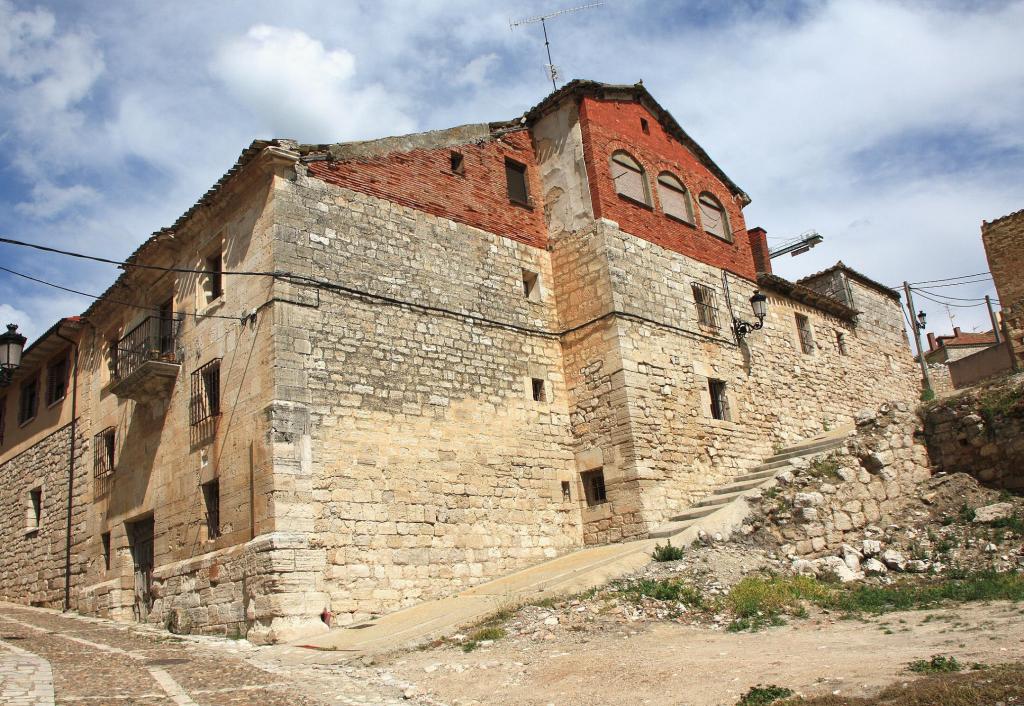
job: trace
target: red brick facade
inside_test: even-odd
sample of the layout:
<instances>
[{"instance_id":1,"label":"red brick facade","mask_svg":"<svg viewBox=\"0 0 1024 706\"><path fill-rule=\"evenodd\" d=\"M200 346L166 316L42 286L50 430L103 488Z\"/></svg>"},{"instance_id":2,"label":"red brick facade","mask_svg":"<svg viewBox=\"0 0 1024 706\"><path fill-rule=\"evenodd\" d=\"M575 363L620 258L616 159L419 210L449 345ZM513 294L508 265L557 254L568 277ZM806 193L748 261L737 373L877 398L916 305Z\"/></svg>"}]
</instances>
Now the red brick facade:
<instances>
[{"instance_id":1,"label":"red brick facade","mask_svg":"<svg viewBox=\"0 0 1024 706\"><path fill-rule=\"evenodd\" d=\"M624 231L674 251L753 280L757 275L739 198L687 149L664 131L656 117L640 104L629 101L601 100L583 96L579 111L584 151L595 215L618 222ZM645 207L618 194L612 179L609 158L616 150L625 150L645 168L654 207ZM666 217L659 202L656 185L657 175L664 171L671 172L680 178L690 193L697 225L693 226ZM729 243L706 232L700 226L700 214L696 199L704 191L712 193L726 209L733 241ZM641 119L646 120L647 132L643 129Z\"/></svg>"},{"instance_id":2,"label":"red brick facade","mask_svg":"<svg viewBox=\"0 0 1024 706\"><path fill-rule=\"evenodd\" d=\"M339 161L322 161L309 163L310 173L324 181L475 227L537 247L547 247L547 236L541 187L529 132L523 129L483 143L440 148L393 152L380 156ZM528 207L511 202L508 198L505 171L505 157L526 165L528 182L532 205ZM463 154L463 174L452 173L450 158L453 150Z\"/></svg>"}]
</instances>

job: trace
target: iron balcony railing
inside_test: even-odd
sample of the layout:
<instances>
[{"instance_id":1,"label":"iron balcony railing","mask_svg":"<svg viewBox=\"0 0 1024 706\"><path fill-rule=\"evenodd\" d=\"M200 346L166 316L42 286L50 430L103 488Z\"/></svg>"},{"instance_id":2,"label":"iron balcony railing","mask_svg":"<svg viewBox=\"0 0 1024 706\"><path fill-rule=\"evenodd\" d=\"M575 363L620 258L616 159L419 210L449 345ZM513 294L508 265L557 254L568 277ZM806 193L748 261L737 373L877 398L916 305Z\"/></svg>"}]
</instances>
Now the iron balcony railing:
<instances>
[{"instance_id":1,"label":"iron balcony railing","mask_svg":"<svg viewBox=\"0 0 1024 706\"><path fill-rule=\"evenodd\" d=\"M116 359L114 367L116 379L125 379L145 363L154 360L177 363L176 346L181 324L180 320L158 316L152 316L145 319L118 341L115 349Z\"/></svg>"}]
</instances>

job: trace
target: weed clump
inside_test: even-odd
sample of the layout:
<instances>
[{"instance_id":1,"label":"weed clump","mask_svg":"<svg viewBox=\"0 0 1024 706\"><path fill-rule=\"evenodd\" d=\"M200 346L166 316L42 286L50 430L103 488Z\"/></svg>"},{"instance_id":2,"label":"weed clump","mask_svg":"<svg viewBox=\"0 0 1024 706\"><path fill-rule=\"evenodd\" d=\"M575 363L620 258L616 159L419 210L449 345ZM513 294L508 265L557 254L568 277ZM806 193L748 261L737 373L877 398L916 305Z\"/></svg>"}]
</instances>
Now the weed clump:
<instances>
[{"instance_id":1,"label":"weed clump","mask_svg":"<svg viewBox=\"0 0 1024 706\"><path fill-rule=\"evenodd\" d=\"M955 657L948 657L941 655L933 655L930 660L916 660L908 664L907 670L912 672L924 674L945 673L958 672L962 670L962 666Z\"/></svg>"},{"instance_id":2,"label":"weed clump","mask_svg":"<svg viewBox=\"0 0 1024 706\"><path fill-rule=\"evenodd\" d=\"M629 601L638 602L645 598L661 601L681 602L691 607L699 608L704 607L704 600L702 595L693 587L678 579L664 579L660 580L646 579L639 579L622 585L616 590Z\"/></svg>"},{"instance_id":3,"label":"weed clump","mask_svg":"<svg viewBox=\"0 0 1024 706\"><path fill-rule=\"evenodd\" d=\"M737 618L727 627L731 631L756 630L764 627L783 624L783 615L804 617L807 612L800 601L807 600L818 602L827 600L831 592L829 588L813 578L801 576L772 576L767 578L759 577L746 577L733 587L725 600Z\"/></svg>"},{"instance_id":4,"label":"weed clump","mask_svg":"<svg viewBox=\"0 0 1024 706\"><path fill-rule=\"evenodd\" d=\"M839 472L840 465L838 460L836 454L831 454L823 458L817 458L812 461L808 470L808 475L819 479L824 478L841 479Z\"/></svg>"},{"instance_id":5,"label":"weed clump","mask_svg":"<svg viewBox=\"0 0 1024 706\"><path fill-rule=\"evenodd\" d=\"M773 685L764 686L758 685L749 689L748 692L741 697L736 706L767 706L779 700L792 696L794 692L790 689Z\"/></svg>"},{"instance_id":6,"label":"weed clump","mask_svg":"<svg viewBox=\"0 0 1024 706\"><path fill-rule=\"evenodd\" d=\"M682 559L684 555L684 550L680 547L675 547L671 544L671 540L667 540L666 545L656 545L652 554L652 558L657 562L677 561Z\"/></svg>"},{"instance_id":7,"label":"weed clump","mask_svg":"<svg viewBox=\"0 0 1024 706\"><path fill-rule=\"evenodd\" d=\"M462 646L462 650L467 653L476 649L481 642L498 640L506 636L506 631L502 628L494 626L479 629L470 635L467 640Z\"/></svg>"}]
</instances>

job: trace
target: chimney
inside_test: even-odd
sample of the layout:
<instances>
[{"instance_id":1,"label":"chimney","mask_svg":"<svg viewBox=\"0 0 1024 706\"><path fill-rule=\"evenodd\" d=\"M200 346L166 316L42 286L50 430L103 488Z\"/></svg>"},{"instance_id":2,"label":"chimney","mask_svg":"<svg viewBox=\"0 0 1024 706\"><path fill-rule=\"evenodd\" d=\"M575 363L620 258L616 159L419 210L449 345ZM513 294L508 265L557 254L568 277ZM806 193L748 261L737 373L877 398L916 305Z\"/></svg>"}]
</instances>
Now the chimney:
<instances>
[{"instance_id":1,"label":"chimney","mask_svg":"<svg viewBox=\"0 0 1024 706\"><path fill-rule=\"evenodd\" d=\"M954 327L953 332L954 330L954 338L959 338L961 335L961 331L960 327Z\"/></svg>"},{"instance_id":2,"label":"chimney","mask_svg":"<svg viewBox=\"0 0 1024 706\"><path fill-rule=\"evenodd\" d=\"M927 337L929 346L929 350L937 350L938 346L934 332L928 332Z\"/></svg>"},{"instance_id":3,"label":"chimney","mask_svg":"<svg viewBox=\"0 0 1024 706\"><path fill-rule=\"evenodd\" d=\"M747 230L756 272L772 274L772 270L768 248L766 231L760 227L755 227Z\"/></svg>"}]
</instances>

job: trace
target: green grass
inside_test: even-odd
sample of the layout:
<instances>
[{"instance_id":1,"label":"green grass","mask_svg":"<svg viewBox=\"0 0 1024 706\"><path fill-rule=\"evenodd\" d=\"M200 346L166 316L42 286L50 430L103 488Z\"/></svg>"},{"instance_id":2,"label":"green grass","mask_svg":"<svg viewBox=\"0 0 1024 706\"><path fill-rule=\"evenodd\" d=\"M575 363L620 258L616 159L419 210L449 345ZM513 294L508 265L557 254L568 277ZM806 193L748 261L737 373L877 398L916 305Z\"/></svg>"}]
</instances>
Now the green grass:
<instances>
[{"instance_id":1,"label":"green grass","mask_svg":"<svg viewBox=\"0 0 1024 706\"><path fill-rule=\"evenodd\" d=\"M462 646L463 651L468 653L476 649L481 642L499 640L507 635L506 631L502 628L494 626L482 628L473 632Z\"/></svg>"},{"instance_id":2,"label":"green grass","mask_svg":"<svg viewBox=\"0 0 1024 706\"><path fill-rule=\"evenodd\" d=\"M1015 513L1009 517L997 519L987 524L992 528L1009 530L1014 533L1024 535L1024 520Z\"/></svg>"},{"instance_id":3,"label":"green grass","mask_svg":"<svg viewBox=\"0 0 1024 706\"><path fill-rule=\"evenodd\" d=\"M841 479L839 472L839 463L836 454L828 454L828 457L814 459L809 466L808 474L816 478L822 478Z\"/></svg>"},{"instance_id":4,"label":"green grass","mask_svg":"<svg viewBox=\"0 0 1024 706\"><path fill-rule=\"evenodd\" d=\"M961 574L962 578L952 578L925 583L907 582L884 586L859 585L848 589L834 591L823 598L817 598L813 601L823 607L848 613L870 613L879 614L887 612L933 608L947 602L959 603L966 602L999 600L1024 601L1024 576L1017 573L999 573L992 570Z\"/></svg>"},{"instance_id":5,"label":"green grass","mask_svg":"<svg viewBox=\"0 0 1024 706\"><path fill-rule=\"evenodd\" d=\"M764 686L758 685L753 687L745 694L741 697L736 706L767 706L779 700L793 695L793 691L790 689L773 685Z\"/></svg>"},{"instance_id":6,"label":"green grass","mask_svg":"<svg viewBox=\"0 0 1024 706\"><path fill-rule=\"evenodd\" d=\"M735 620L727 627L731 631L756 630L764 627L784 624L783 615L806 617L806 610L801 601L808 600L816 602L827 599L831 591L829 587L812 578L801 576L785 576L757 577L745 577L733 588L725 599L735 616Z\"/></svg>"},{"instance_id":7,"label":"green grass","mask_svg":"<svg viewBox=\"0 0 1024 706\"><path fill-rule=\"evenodd\" d=\"M955 657L948 657L941 655L933 655L930 660L916 660L910 663L907 668L911 672L923 674L945 673L958 672L962 670L962 666Z\"/></svg>"},{"instance_id":8,"label":"green grass","mask_svg":"<svg viewBox=\"0 0 1024 706\"><path fill-rule=\"evenodd\" d=\"M651 557L657 562L680 561L684 556L684 548L671 546L671 540L667 540L666 545L656 544Z\"/></svg>"},{"instance_id":9,"label":"green grass","mask_svg":"<svg viewBox=\"0 0 1024 706\"><path fill-rule=\"evenodd\" d=\"M645 579L641 579L617 585L615 591L634 603L646 598L661 601L668 601L681 602L696 608L704 607L704 597L695 589L679 579L663 579L659 580Z\"/></svg>"},{"instance_id":10,"label":"green grass","mask_svg":"<svg viewBox=\"0 0 1024 706\"><path fill-rule=\"evenodd\" d=\"M957 519L964 524L973 522L976 516L975 509L964 503L958 511Z\"/></svg>"}]
</instances>

